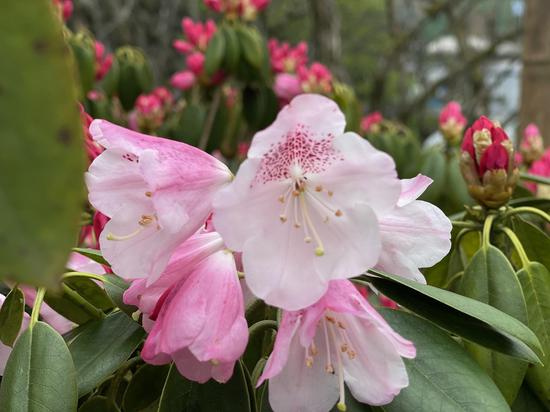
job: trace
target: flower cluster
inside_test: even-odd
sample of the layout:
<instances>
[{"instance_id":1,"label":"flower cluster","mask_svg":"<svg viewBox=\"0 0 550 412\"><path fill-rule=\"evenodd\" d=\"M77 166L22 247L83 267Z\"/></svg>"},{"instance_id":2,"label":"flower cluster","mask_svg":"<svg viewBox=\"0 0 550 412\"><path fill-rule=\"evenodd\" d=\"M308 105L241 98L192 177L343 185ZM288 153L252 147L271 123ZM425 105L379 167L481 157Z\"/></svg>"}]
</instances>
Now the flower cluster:
<instances>
[{"instance_id":1,"label":"flower cluster","mask_svg":"<svg viewBox=\"0 0 550 412\"><path fill-rule=\"evenodd\" d=\"M550 177L550 149L547 149L540 158L532 163L528 170L529 173L535 175L543 177ZM534 183L525 183L529 189L539 197L550 198L550 191L549 186L545 185L538 185Z\"/></svg>"},{"instance_id":2,"label":"flower cluster","mask_svg":"<svg viewBox=\"0 0 550 412\"><path fill-rule=\"evenodd\" d=\"M294 97L302 93L311 93L330 94L334 88L332 84L333 78L332 74L327 67L317 62L313 62L308 68L307 45L304 41L293 47L286 43L281 43L275 39L271 39L268 44L272 70L275 74L274 87L274 91L281 101L286 104Z\"/></svg>"},{"instance_id":3,"label":"flower cluster","mask_svg":"<svg viewBox=\"0 0 550 412\"><path fill-rule=\"evenodd\" d=\"M205 58L205 53L210 40L217 30L216 24L211 19L204 23L198 22L196 23L187 17L182 20L181 24L185 39L176 39L173 43L173 47L179 52L186 55L186 63L187 69L174 74L171 79L171 85L176 88L182 90L186 90L192 87L203 73Z\"/></svg>"},{"instance_id":4,"label":"flower cluster","mask_svg":"<svg viewBox=\"0 0 550 412\"><path fill-rule=\"evenodd\" d=\"M511 196L518 178L518 170L515 162L513 145L504 130L483 115L466 131L462 145L461 170L468 187L469 194L481 204L490 208L497 208L507 203Z\"/></svg>"},{"instance_id":5,"label":"flower cluster","mask_svg":"<svg viewBox=\"0 0 550 412\"><path fill-rule=\"evenodd\" d=\"M540 131L536 125L531 123L524 129L523 137L521 141L520 146L521 159L525 164L530 165L543 157L544 151L544 146L542 137Z\"/></svg>"},{"instance_id":6,"label":"flower cluster","mask_svg":"<svg viewBox=\"0 0 550 412\"><path fill-rule=\"evenodd\" d=\"M218 13L224 13L229 19L240 17L246 20L254 20L259 12L265 9L269 4L271 0L204 0L204 4L212 10Z\"/></svg>"},{"instance_id":7,"label":"flower cluster","mask_svg":"<svg viewBox=\"0 0 550 412\"><path fill-rule=\"evenodd\" d=\"M381 125L384 119L381 113L377 111L370 113L365 116L361 119L360 128L363 133L379 133Z\"/></svg>"},{"instance_id":8,"label":"flower cluster","mask_svg":"<svg viewBox=\"0 0 550 412\"><path fill-rule=\"evenodd\" d=\"M457 102L451 101L441 111L439 118L439 126L442 133L446 140L452 145L456 145L460 142L465 127L467 123L466 119L463 115L461 105Z\"/></svg>"},{"instance_id":9,"label":"flower cluster","mask_svg":"<svg viewBox=\"0 0 550 412\"><path fill-rule=\"evenodd\" d=\"M94 46L95 50L96 70L96 80L102 80L109 71L113 63L113 55L110 53L106 53L104 44L98 41L95 41Z\"/></svg>"},{"instance_id":10,"label":"flower cluster","mask_svg":"<svg viewBox=\"0 0 550 412\"><path fill-rule=\"evenodd\" d=\"M414 345L396 334L348 279L374 267L425 283L419 268L432 266L450 249L450 222L436 206L416 200L432 181L424 176L399 181L393 160L354 133L344 133L345 117L333 101L320 95L306 94L294 98L280 113L273 124L254 136L245 160L234 177L222 162L206 153L182 143L140 134L97 119L90 126L91 135L106 149L92 164L86 177L91 205L110 218L100 236L102 254L111 264L114 272L134 282L125 294L125 302L138 306L148 335L141 356L152 365L174 361L181 374L200 383L212 378L222 383L228 380L239 357L244 353L248 338L242 292L237 270L244 273L245 283L255 296L284 311L275 346L259 384L268 378L270 402L275 411L302 410L329 410L337 401L339 409L345 410L345 383L357 400L378 405L388 403L409 383L402 357L415 357Z\"/></svg>"},{"instance_id":11,"label":"flower cluster","mask_svg":"<svg viewBox=\"0 0 550 412\"><path fill-rule=\"evenodd\" d=\"M134 112L130 114L129 119L130 127L134 130L155 130L162 125L166 114L170 108L174 100L172 95L169 90L164 87L158 87L151 92L152 93L139 95L135 103Z\"/></svg>"}]
</instances>

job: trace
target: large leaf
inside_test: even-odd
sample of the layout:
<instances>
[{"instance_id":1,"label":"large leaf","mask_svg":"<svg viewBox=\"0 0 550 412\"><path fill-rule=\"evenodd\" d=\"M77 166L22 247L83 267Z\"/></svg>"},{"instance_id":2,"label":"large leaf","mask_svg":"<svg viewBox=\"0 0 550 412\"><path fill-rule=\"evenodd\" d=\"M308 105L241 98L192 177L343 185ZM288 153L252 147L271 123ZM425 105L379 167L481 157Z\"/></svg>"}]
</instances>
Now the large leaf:
<instances>
[{"instance_id":1,"label":"large leaf","mask_svg":"<svg viewBox=\"0 0 550 412\"><path fill-rule=\"evenodd\" d=\"M546 408L544 405L536 396L525 383L521 388L515 401L512 407L512 412L546 412L550 409Z\"/></svg>"},{"instance_id":2,"label":"large leaf","mask_svg":"<svg viewBox=\"0 0 550 412\"><path fill-rule=\"evenodd\" d=\"M513 220L514 231L520 240L525 251L530 260L536 261L542 263L549 271L550 269L550 248L550 237L536 226L529 222L521 218L516 216Z\"/></svg>"},{"instance_id":3,"label":"large leaf","mask_svg":"<svg viewBox=\"0 0 550 412\"><path fill-rule=\"evenodd\" d=\"M208 44L205 56L204 68L205 72L208 76L212 76L220 67L224 57L225 47L225 39L224 34L222 30L218 30L212 37Z\"/></svg>"},{"instance_id":4,"label":"large leaf","mask_svg":"<svg viewBox=\"0 0 550 412\"><path fill-rule=\"evenodd\" d=\"M464 271L461 290L464 295L492 306L527 324L527 310L521 285L510 263L504 254L493 245L478 251ZM466 348L495 382L510 405L513 402L524 379L527 368L527 363L503 354L489 350L476 344L465 342Z\"/></svg>"},{"instance_id":5,"label":"large leaf","mask_svg":"<svg viewBox=\"0 0 550 412\"><path fill-rule=\"evenodd\" d=\"M123 399L123 407L125 412L139 412L150 407L160 398L170 367L167 365L157 366L146 364L139 368L132 378L127 387Z\"/></svg>"},{"instance_id":6,"label":"large leaf","mask_svg":"<svg viewBox=\"0 0 550 412\"><path fill-rule=\"evenodd\" d=\"M75 412L77 405L77 390L75 369L68 349L62 337L46 323L38 322L33 327L26 330L19 338L7 363L5 373L0 388L0 412L41 412L46 411L65 412Z\"/></svg>"},{"instance_id":7,"label":"large leaf","mask_svg":"<svg viewBox=\"0 0 550 412\"><path fill-rule=\"evenodd\" d=\"M65 266L70 249L77 235L81 209L84 199L83 185L84 157L82 131L76 98L76 91L68 48L64 42L60 20L54 15L51 0L20 1L16 0L3 0L0 15L0 55L4 56L0 65L0 122L1 134L0 167L0 213L3 217L0 229L0 275L27 284L53 286Z\"/></svg>"},{"instance_id":8,"label":"large leaf","mask_svg":"<svg viewBox=\"0 0 550 412\"><path fill-rule=\"evenodd\" d=\"M84 298L67 285L62 285L61 291L50 291L46 293L45 298L46 303L52 307L57 312L68 319L78 324L83 324L94 319L99 319L104 316L102 311Z\"/></svg>"},{"instance_id":9,"label":"large leaf","mask_svg":"<svg viewBox=\"0 0 550 412\"><path fill-rule=\"evenodd\" d=\"M550 274L547 268L538 262L532 262L519 271L517 275L521 283L527 305L528 319L528 325L535 332L541 343L545 353L542 359L544 366L538 365L534 365L530 367L527 373L527 378L529 383L533 388L539 397L550 404Z\"/></svg>"},{"instance_id":10,"label":"large leaf","mask_svg":"<svg viewBox=\"0 0 550 412\"><path fill-rule=\"evenodd\" d=\"M253 411L247 385L245 372L240 362L236 362L234 372L232 377L226 384L220 384L212 380L202 385L192 382L182 377L179 373L175 365L172 365L164 386L159 404L158 412L249 412Z\"/></svg>"},{"instance_id":11,"label":"large leaf","mask_svg":"<svg viewBox=\"0 0 550 412\"><path fill-rule=\"evenodd\" d=\"M496 386L475 361L471 359L462 347L443 331L432 324L414 315L394 310L382 309L381 313L391 326L402 336L414 342L417 352L415 359L405 361L410 381L409 386L401 391L391 404L381 407L381 410L391 412L456 412L502 412L509 411L509 407Z\"/></svg>"},{"instance_id":12,"label":"large leaf","mask_svg":"<svg viewBox=\"0 0 550 412\"><path fill-rule=\"evenodd\" d=\"M81 327L81 331L69 341L69 346L78 375L78 389L80 397L89 392L116 370L121 364L127 360L136 349L144 337L144 332L140 325L121 312L117 311L103 319L91 322Z\"/></svg>"},{"instance_id":13,"label":"large leaf","mask_svg":"<svg viewBox=\"0 0 550 412\"><path fill-rule=\"evenodd\" d=\"M378 271L370 271L380 277L368 276L368 280L381 292L403 306L435 323L439 326L469 340L491 349L531 362L541 362L539 357L542 353L541 345L536 336L529 328L518 320L484 303L444 290Z\"/></svg>"},{"instance_id":14,"label":"large leaf","mask_svg":"<svg viewBox=\"0 0 550 412\"><path fill-rule=\"evenodd\" d=\"M13 288L7 296L0 310L0 342L4 343L5 345L12 346L18 336L23 320L25 305L25 299L22 291L18 288Z\"/></svg>"}]
</instances>

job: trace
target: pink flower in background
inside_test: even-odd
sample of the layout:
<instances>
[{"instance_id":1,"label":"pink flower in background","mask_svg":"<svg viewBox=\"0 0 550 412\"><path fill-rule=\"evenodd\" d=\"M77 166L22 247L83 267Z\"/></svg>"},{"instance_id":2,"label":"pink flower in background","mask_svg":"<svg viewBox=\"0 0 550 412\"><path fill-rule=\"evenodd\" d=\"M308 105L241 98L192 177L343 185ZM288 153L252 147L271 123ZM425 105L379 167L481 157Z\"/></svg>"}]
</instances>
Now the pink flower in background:
<instances>
[{"instance_id":1,"label":"pink flower in background","mask_svg":"<svg viewBox=\"0 0 550 412\"><path fill-rule=\"evenodd\" d=\"M268 46L272 68L275 73L296 73L299 68L305 66L308 60L308 50L307 43L301 41L297 46L292 47L286 42L281 43L276 39L269 39Z\"/></svg>"},{"instance_id":2,"label":"pink flower in background","mask_svg":"<svg viewBox=\"0 0 550 412\"><path fill-rule=\"evenodd\" d=\"M64 21L66 21L71 17L74 8L72 0L53 0L54 4L58 9L61 17L62 17Z\"/></svg>"},{"instance_id":3,"label":"pink flower in background","mask_svg":"<svg viewBox=\"0 0 550 412\"><path fill-rule=\"evenodd\" d=\"M305 66L301 66L297 68L298 77L300 80L303 91L307 93L317 93L328 94L332 92L332 74L327 67L320 63L315 62L308 68Z\"/></svg>"},{"instance_id":4,"label":"pink flower in background","mask_svg":"<svg viewBox=\"0 0 550 412\"><path fill-rule=\"evenodd\" d=\"M184 91L190 89L195 84L196 80L196 76L190 70L181 71L176 73L172 76L170 80L170 84L175 88Z\"/></svg>"},{"instance_id":5,"label":"pink flower in background","mask_svg":"<svg viewBox=\"0 0 550 412\"><path fill-rule=\"evenodd\" d=\"M219 382L225 382L231 377L235 363L244 352L248 338L248 328L244 313L243 296L233 256L230 251L226 250L222 239L218 233L201 231L180 245L173 254L167 267L159 279L147 286L146 279L135 280L125 293L124 298L126 303L138 306L143 313L143 325L150 333L140 354L146 362L157 365L165 364L174 361L181 374L188 379L203 383L212 377Z\"/></svg>"},{"instance_id":6,"label":"pink flower in background","mask_svg":"<svg viewBox=\"0 0 550 412\"><path fill-rule=\"evenodd\" d=\"M391 402L409 382L407 372L402 358L413 358L417 355L413 343L397 334L348 280L332 281L326 293L317 303L302 310L292 312L284 311L272 352L257 386L269 378L269 400L274 412L299 411L328 411L338 402L338 410L346 410L345 391L344 384L348 387L351 393L358 401L372 405L383 405Z\"/></svg>"},{"instance_id":7,"label":"pink flower in background","mask_svg":"<svg viewBox=\"0 0 550 412\"><path fill-rule=\"evenodd\" d=\"M302 93L302 86L300 81L297 76L293 74L284 73L280 73L275 76L275 79L273 89L276 95L284 104L288 104L295 96Z\"/></svg>"},{"instance_id":8,"label":"pink flower in background","mask_svg":"<svg viewBox=\"0 0 550 412\"><path fill-rule=\"evenodd\" d=\"M98 144L94 141L89 131L89 127L93 120L89 114L85 110L83 106L80 103L79 106L81 117L81 121L83 129L84 139L86 152L88 159L90 163L98 156L103 152L103 148Z\"/></svg>"},{"instance_id":9,"label":"pink flower in background","mask_svg":"<svg viewBox=\"0 0 550 412\"><path fill-rule=\"evenodd\" d=\"M451 246L451 236L452 224L445 214L437 207L427 202L416 200L432 182L430 178L419 174L416 178L401 180L401 194L395 208L384 214L379 215L379 222L382 245L381 256L375 267L383 271L405 277L426 284L425 278L418 268L431 267L447 255Z\"/></svg>"},{"instance_id":10,"label":"pink flower in background","mask_svg":"<svg viewBox=\"0 0 550 412\"><path fill-rule=\"evenodd\" d=\"M380 125L384 119L382 115L378 110L374 112L370 113L365 116L361 119L360 127L363 133L377 133L380 129Z\"/></svg>"},{"instance_id":11,"label":"pink flower in background","mask_svg":"<svg viewBox=\"0 0 550 412\"><path fill-rule=\"evenodd\" d=\"M298 96L281 111L273 124L255 135L248 152L248 159L243 162L234 181L218 193L214 202L214 224L229 248L243 253L243 263L246 281L252 292L270 304L290 310L295 310L312 304L325 293L330 280L355 276L374 266L380 258L381 241L377 215L382 215L395 208L401 192L401 184L396 175L394 162L388 155L373 148L366 140L352 133L344 134L345 117L334 102L322 96L306 94Z\"/></svg>"},{"instance_id":12,"label":"pink flower in background","mask_svg":"<svg viewBox=\"0 0 550 412\"><path fill-rule=\"evenodd\" d=\"M547 149L539 160L533 162L531 166L528 171L531 174L537 175L543 177L550 177L550 149ZM550 198L550 190L549 186L545 185L538 185L534 183L529 182L525 184L529 189L539 197Z\"/></svg>"},{"instance_id":13,"label":"pink flower in background","mask_svg":"<svg viewBox=\"0 0 550 412\"><path fill-rule=\"evenodd\" d=\"M217 30L216 24L211 19L204 23L198 22L194 23L192 19L185 17L181 23L182 29L185 36L185 40L181 39L178 39L173 42L173 47L178 51L184 54L187 54L196 51L205 52L209 41Z\"/></svg>"},{"instance_id":14,"label":"pink flower in background","mask_svg":"<svg viewBox=\"0 0 550 412\"><path fill-rule=\"evenodd\" d=\"M466 118L462 115L461 105L457 102L451 101L441 111L439 118L439 126L445 138L453 144L459 143L462 137L462 134L467 123Z\"/></svg>"},{"instance_id":15,"label":"pink flower in background","mask_svg":"<svg viewBox=\"0 0 550 412\"><path fill-rule=\"evenodd\" d=\"M241 17L245 20L252 20L256 18L257 14L266 8L269 4L271 0L204 0L205 5L215 12L224 13L231 18L237 17L237 16Z\"/></svg>"},{"instance_id":16,"label":"pink flower in background","mask_svg":"<svg viewBox=\"0 0 550 412\"><path fill-rule=\"evenodd\" d=\"M196 75L200 75L202 72L204 67L205 57L203 53L199 52L196 52L189 54L186 59L186 64L188 69Z\"/></svg>"},{"instance_id":17,"label":"pink flower in background","mask_svg":"<svg viewBox=\"0 0 550 412\"><path fill-rule=\"evenodd\" d=\"M154 94L142 94L136 99L135 108L140 114L147 115L160 111L162 108L162 102L159 97Z\"/></svg>"},{"instance_id":18,"label":"pink flower in background","mask_svg":"<svg viewBox=\"0 0 550 412\"><path fill-rule=\"evenodd\" d=\"M101 251L112 266L114 272L125 278L137 278L148 277L151 283L160 276L174 250L200 227L211 211L211 200L216 192L232 179L232 174L225 165L206 153L194 147L175 141L144 135L115 125L103 120L94 120L89 128L94 140L107 149L95 159L86 175L90 204L110 219L100 236Z\"/></svg>"},{"instance_id":19,"label":"pink flower in background","mask_svg":"<svg viewBox=\"0 0 550 412\"><path fill-rule=\"evenodd\" d=\"M166 108L172 105L172 104L174 100L172 93L165 87L160 86L155 88L152 92L152 94L156 96L161 101L162 105Z\"/></svg>"},{"instance_id":20,"label":"pink flower in background","mask_svg":"<svg viewBox=\"0 0 550 412\"><path fill-rule=\"evenodd\" d=\"M100 41L95 41L95 48L96 70L96 80L101 80L107 74L111 67L113 62L113 55L109 53L105 53L105 46Z\"/></svg>"},{"instance_id":21,"label":"pink flower in background","mask_svg":"<svg viewBox=\"0 0 550 412\"><path fill-rule=\"evenodd\" d=\"M136 100L134 108L135 108L136 122L139 130L149 131L158 129L162 125L165 114L165 106L162 100L154 93L140 95Z\"/></svg>"},{"instance_id":22,"label":"pink flower in background","mask_svg":"<svg viewBox=\"0 0 550 412\"><path fill-rule=\"evenodd\" d=\"M538 128L535 124L531 123L526 127L524 131L523 138L520 144L520 150L522 157L522 161L529 165L538 160L543 156L544 152L544 145L542 137L540 132Z\"/></svg>"}]
</instances>

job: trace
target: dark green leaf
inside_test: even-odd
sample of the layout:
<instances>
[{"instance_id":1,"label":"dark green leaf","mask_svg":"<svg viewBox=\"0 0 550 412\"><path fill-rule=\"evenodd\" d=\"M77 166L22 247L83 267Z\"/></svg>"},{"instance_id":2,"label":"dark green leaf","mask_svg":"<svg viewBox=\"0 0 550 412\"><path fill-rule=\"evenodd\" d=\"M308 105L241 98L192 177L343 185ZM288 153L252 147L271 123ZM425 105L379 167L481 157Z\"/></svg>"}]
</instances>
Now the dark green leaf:
<instances>
[{"instance_id":1,"label":"dark green leaf","mask_svg":"<svg viewBox=\"0 0 550 412\"><path fill-rule=\"evenodd\" d=\"M205 55L204 69L206 74L211 77L220 68L222 61L224 57L225 47L225 39L222 30L217 30L209 42Z\"/></svg>"},{"instance_id":2,"label":"dark green leaf","mask_svg":"<svg viewBox=\"0 0 550 412\"><path fill-rule=\"evenodd\" d=\"M69 346L78 375L78 389L80 397L89 392L117 369L121 364L127 360L136 349L144 337L144 332L140 325L132 320L125 314L121 312L116 312L103 319L91 322L83 327L80 333L69 342Z\"/></svg>"},{"instance_id":3,"label":"dark green leaf","mask_svg":"<svg viewBox=\"0 0 550 412\"><path fill-rule=\"evenodd\" d=\"M52 11L51 0L38 0L30 3L14 0L2 1L0 16L0 56L10 56L2 59L0 67L0 123L2 131L0 157L0 213L3 219L0 229L0 275L25 284L54 287L66 263L79 229L78 225L84 198L83 172L85 166L81 123L76 98L76 90L68 46L64 42L61 24Z\"/></svg>"},{"instance_id":4,"label":"dark green leaf","mask_svg":"<svg viewBox=\"0 0 550 412\"><path fill-rule=\"evenodd\" d=\"M241 54L238 38L234 28L227 26L223 26L221 30L224 36L225 41L225 45L224 64L225 68L231 72L235 71L238 65Z\"/></svg>"},{"instance_id":5,"label":"dark green leaf","mask_svg":"<svg viewBox=\"0 0 550 412\"><path fill-rule=\"evenodd\" d=\"M415 282L398 276L376 271L371 271L381 277L368 277L369 281L382 293L412 311L430 320L445 329L476 343L491 349L531 362L540 362L539 356L542 352L541 345L536 336L529 328L516 319L490 306L472 299L451 292Z\"/></svg>"},{"instance_id":6,"label":"dark green leaf","mask_svg":"<svg viewBox=\"0 0 550 412\"><path fill-rule=\"evenodd\" d=\"M476 412L502 412L509 411L509 407L496 386L477 364L468 355L461 346L439 328L417 316L400 311L382 309L381 313L391 326L402 336L414 342L417 351L416 358L411 360L405 359L410 382L408 387L402 390L391 404L383 406L381 410L391 412L463 412L467 411Z\"/></svg>"},{"instance_id":7,"label":"dark green leaf","mask_svg":"<svg viewBox=\"0 0 550 412\"><path fill-rule=\"evenodd\" d=\"M110 266L109 264L103 257L100 250L93 249L89 248L76 248L76 247L72 249L72 250L86 257L87 257L96 262L103 265Z\"/></svg>"},{"instance_id":8,"label":"dark green leaf","mask_svg":"<svg viewBox=\"0 0 550 412\"><path fill-rule=\"evenodd\" d=\"M550 404L550 274L546 267L537 262L532 262L519 271L517 275L521 283L527 304L528 320L528 325L535 333L539 339L545 353L542 359L544 366L534 365L528 369L527 376L527 380L541 399Z\"/></svg>"},{"instance_id":9,"label":"dark green leaf","mask_svg":"<svg viewBox=\"0 0 550 412\"><path fill-rule=\"evenodd\" d=\"M113 401L104 396L96 396L89 399L85 402L82 405L78 410L78 412L118 412L121 410L113 402Z\"/></svg>"},{"instance_id":10,"label":"dark green leaf","mask_svg":"<svg viewBox=\"0 0 550 412\"><path fill-rule=\"evenodd\" d=\"M68 319L78 324L83 324L91 320L103 317L103 312L98 308L93 305L68 286L62 285L61 291L48 291L45 296L45 302L57 312Z\"/></svg>"},{"instance_id":11,"label":"dark green leaf","mask_svg":"<svg viewBox=\"0 0 550 412\"><path fill-rule=\"evenodd\" d=\"M64 280L64 283L93 305L102 310L107 310L113 308L114 304L103 288L91 279L82 277L72 277Z\"/></svg>"},{"instance_id":12,"label":"dark green leaf","mask_svg":"<svg viewBox=\"0 0 550 412\"><path fill-rule=\"evenodd\" d=\"M131 316L138 309L134 306L124 304L123 298L124 292L128 289L129 285L126 281L119 277L113 274L109 274L104 276L104 280L103 285L107 293L116 305L126 314Z\"/></svg>"},{"instance_id":13,"label":"dark green leaf","mask_svg":"<svg viewBox=\"0 0 550 412\"><path fill-rule=\"evenodd\" d=\"M520 240L525 251L530 260L539 262L545 266L550 271L550 245L550 237L536 226L516 215L513 219L513 225L514 231Z\"/></svg>"},{"instance_id":14,"label":"dark green leaf","mask_svg":"<svg viewBox=\"0 0 550 412\"><path fill-rule=\"evenodd\" d=\"M156 401L160 398L170 367L170 365L156 366L145 364L139 368L132 378L124 394L123 403L124 412L139 412L150 407Z\"/></svg>"},{"instance_id":15,"label":"dark green leaf","mask_svg":"<svg viewBox=\"0 0 550 412\"><path fill-rule=\"evenodd\" d=\"M240 48L242 51L245 59L254 69L260 69L263 58L263 51L262 39L257 30L243 25L236 26L236 32L239 40Z\"/></svg>"},{"instance_id":16,"label":"dark green leaf","mask_svg":"<svg viewBox=\"0 0 550 412\"><path fill-rule=\"evenodd\" d=\"M16 339L20 331L23 319L25 307L25 300L23 292L18 288L13 288L7 296L0 310L0 341L8 346L12 346Z\"/></svg>"},{"instance_id":17,"label":"dark green leaf","mask_svg":"<svg viewBox=\"0 0 550 412\"><path fill-rule=\"evenodd\" d=\"M512 412L546 412L550 410L550 408L546 408L542 402L536 397L528 386L525 384L522 386L514 403L512 406Z\"/></svg>"},{"instance_id":18,"label":"dark green leaf","mask_svg":"<svg viewBox=\"0 0 550 412\"><path fill-rule=\"evenodd\" d=\"M62 338L55 330L45 323L39 322L32 327L26 330L17 341L8 361L0 389L0 412L40 412L44 411L67 412L74 412L77 407L77 393L75 369L68 349Z\"/></svg>"},{"instance_id":19,"label":"dark green leaf","mask_svg":"<svg viewBox=\"0 0 550 412\"><path fill-rule=\"evenodd\" d=\"M492 306L527 324L527 310L521 286L512 266L504 254L493 245L486 248L482 248L476 253L464 272L461 288L462 294ZM503 354L497 353L475 344L466 342L465 344L467 349L486 372L495 382L503 394L508 403L512 404L524 379L527 368L527 363Z\"/></svg>"}]
</instances>

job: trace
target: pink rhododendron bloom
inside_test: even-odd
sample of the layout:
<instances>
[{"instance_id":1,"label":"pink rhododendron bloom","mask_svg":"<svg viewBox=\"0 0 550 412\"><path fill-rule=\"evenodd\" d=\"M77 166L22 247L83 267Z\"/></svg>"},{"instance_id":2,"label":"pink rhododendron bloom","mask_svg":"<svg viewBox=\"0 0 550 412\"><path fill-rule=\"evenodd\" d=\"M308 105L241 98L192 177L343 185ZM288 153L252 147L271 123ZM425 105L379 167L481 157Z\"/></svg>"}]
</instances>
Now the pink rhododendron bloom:
<instances>
[{"instance_id":1,"label":"pink rhododendron bloom","mask_svg":"<svg viewBox=\"0 0 550 412\"><path fill-rule=\"evenodd\" d=\"M303 91L307 93L320 93L327 94L332 92L332 74L327 67L320 63L315 62L308 68L304 66L299 67L297 71L299 79L300 79Z\"/></svg>"},{"instance_id":2,"label":"pink rhododendron bloom","mask_svg":"<svg viewBox=\"0 0 550 412\"><path fill-rule=\"evenodd\" d=\"M269 402L275 412L299 411L304 412L330 411L336 402L339 410L346 410L344 384L348 387L354 398L361 402L373 405L383 405L389 403L409 382L407 372L402 358L413 358L417 355L414 345L395 332L348 280L331 281L328 292L315 304L302 310L292 312L284 311L277 335L273 351L258 382L258 386L269 378Z\"/></svg>"},{"instance_id":3,"label":"pink rhododendron bloom","mask_svg":"<svg viewBox=\"0 0 550 412\"><path fill-rule=\"evenodd\" d=\"M105 53L105 46L100 41L95 41L95 48L96 70L96 80L100 80L107 74L111 67L114 59L113 55L109 53Z\"/></svg>"},{"instance_id":4,"label":"pink rhododendron bloom","mask_svg":"<svg viewBox=\"0 0 550 412\"><path fill-rule=\"evenodd\" d=\"M156 111L160 111L162 107L162 102L159 97L154 94L142 94L136 99L135 106L136 110L140 113L146 115L150 114Z\"/></svg>"},{"instance_id":5,"label":"pink rhododendron bloom","mask_svg":"<svg viewBox=\"0 0 550 412\"><path fill-rule=\"evenodd\" d=\"M174 99L171 92L165 87L160 86L155 88L152 92L152 94L156 96L161 102L164 107L170 106L173 103Z\"/></svg>"},{"instance_id":6,"label":"pink rhododendron bloom","mask_svg":"<svg viewBox=\"0 0 550 412\"><path fill-rule=\"evenodd\" d=\"M93 120L89 114L85 110L83 106L79 104L81 119L84 135L86 153L90 163L98 156L103 152L103 148L98 144L94 141L89 131L89 127Z\"/></svg>"},{"instance_id":7,"label":"pink rhododendron bloom","mask_svg":"<svg viewBox=\"0 0 550 412\"><path fill-rule=\"evenodd\" d=\"M72 0L53 0L54 4L58 9L61 17L62 17L64 21L66 21L71 17L74 8Z\"/></svg>"},{"instance_id":8,"label":"pink rhododendron bloom","mask_svg":"<svg viewBox=\"0 0 550 412\"><path fill-rule=\"evenodd\" d=\"M214 202L214 224L230 249L243 252L243 263L247 284L254 293L268 303L290 310L295 310L312 304L325 293L330 280L355 276L374 266L379 260L382 245L377 215L382 215L393 209L397 203L401 192L401 182L397 179L394 161L386 154L373 148L366 140L353 133L344 133L345 121L344 115L333 101L320 95L303 94L297 97L281 111L273 124L255 135L248 152L248 159L243 162L233 183L220 191Z\"/></svg>"},{"instance_id":9,"label":"pink rhododendron bloom","mask_svg":"<svg viewBox=\"0 0 550 412\"><path fill-rule=\"evenodd\" d=\"M146 362L157 365L174 361L181 374L187 378L202 383L211 378L224 383L231 377L235 363L245 350L248 338L248 328L244 313L243 296L232 252L225 249L223 241L218 233L200 231L176 249L166 269L158 280L147 286L145 279L134 281L124 295L125 303L137 305L143 313L143 323L145 328L150 331L141 354Z\"/></svg>"},{"instance_id":10,"label":"pink rhododendron bloom","mask_svg":"<svg viewBox=\"0 0 550 412\"><path fill-rule=\"evenodd\" d=\"M187 40L178 40L172 44L177 50L185 54L190 53L192 50L205 52L208 44L217 29L216 24L211 19L204 23L198 22L194 23L192 19L187 17L182 20L181 24L183 32Z\"/></svg>"},{"instance_id":11,"label":"pink rhododendron bloom","mask_svg":"<svg viewBox=\"0 0 550 412\"><path fill-rule=\"evenodd\" d=\"M468 122L462 113L461 106L458 102L451 101L441 111L439 118L439 126L445 138L450 142L454 144L460 142L465 127Z\"/></svg>"},{"instance_id":12,"label":"pink rhododendron bloom","mask_svg":"<svg viewBox=\"0 0 550 412\"><path fill-rule=\"evenodd\" d=\"M382 244L381 256L375 267L383 271L409 278L422 283L427 283L419 268L430 267L446 256L450 249L452 224L441 210L428 202L416 200L432 182L430 178L419 174L416 178L401 180L402 187L400 196L396 206L384 214L379 214L379 222Z\"/></svg>"},{"instance_id":13,"label":"pink rhododendron bloom","mask_svg":"<svg viewBox=\"0 0 550 412\"><path fill-rule=\"evenodd\" d=\"M232 174L225 165L206 153L194 147L175 141L144 135L115 125L103 120L94 120L89 128L93 138L106 149L91 165L86 175L90 204L110 219L100 236L100 244L103 255L111 264L114 272L125 278L148 277L151 283L160 276L174 250L201 226L211 211L211 200L215 192L232 179Z\"/></svg>"},{"instance_id":14,"label":"pink rhododendron bloom","mask_svg":"<svg viewBox=\"0 0 550 412\"><path fill-rule=\"evenodd\" d=\"M175 88L179 89L183 91L190 89L195 84L196 80L196 76L190 70L181 71L176 73L172 76L170 80L170 84Z\"/></svg>"},{"instance_id":15,"label":"pink rhododendron bloom","mask_svg":"<svg viewBox=\"0 0 550 412\"><path fill-rule=\"evenodd\" d=\"M361 120L360 129L361 127L362 132L367 133L377 133L380 129L380 125L384 119L381 113L377 111L365 115Z\"/></svg>"},{"instance_id":16,"label":"pink rhododendron bloom","mask_svg":"<svg viewBox=\"0 0 550 412\"><path fill-rule=\"evenodd\" d=\"M205 5L215 12L228 14L227 15L232 18L239 16L246 20L252 20L256 18L257 14L268 6L271 0L204 0Z\"/></svg>"},{"instance_id":17,"label":"pink rhododendron bloom","mask_svg":"<svg viewBox=\"0 0 550 412\"><path fill-rule=\"evenodd\" d=\"M278 98L284 103L288 103L296 96L302 92L302 86L300 81L296 75L285 73L280 73L275 76L275 81L273 87L273 89Z\"/></svg>"},{"instance_id":18,"label":"pink rhododendron bloom","mask_svg":"<svg viewBox=\"0 0 550 412\"><path fill-rule=\"evenodd\" d=\"M528 165L529 165L538 160L543 156L544 152L544 145L542 137L540 132L538 128L535 124L529 124L524 131L523 138L520 144L520 151L522 156L522 160Z\"/></svg>"},{"instance_id":19,"label":"pink rhododendron bloom","mask_svg":"<svg viewBox=\"0 0 550 412\"><path fill-rule=\"evenodd\" d=\"M550 149L547 149L541 158L533 163L529 169L529 173L532 174L544 177L550 177ZM529 182L525 185L539 197L550 198L550 187L546 185L538 185L534 183Z\"/></svg>"},{"instance_id":20,"label":"pink rhododendron bloom","mask_svg":"<svg viewBox=\"0 0 550 412\"><path fill-rule=\"evenodd\" d=\"M199 52L195 52L193 53L188 55L186 61L187 68L196 75L200 75L202 72L204 67L205 57L203 53Z\"/></svg>"},{"instance_id":21,"label":"pink rhododendron bloom","mask_svg":"<svg viewBox=\"0 0 550 412\"><path fill-rule=\"evenodd\" d=\"M268 45L272 68L275 73L296 73L299 68L305 66L307 63L308 58L307 53L308 50L306 42L300 42L297 46L291 47L287 42L279 43L277 39L270 39Z\"/></svg>"}]
</instances>

